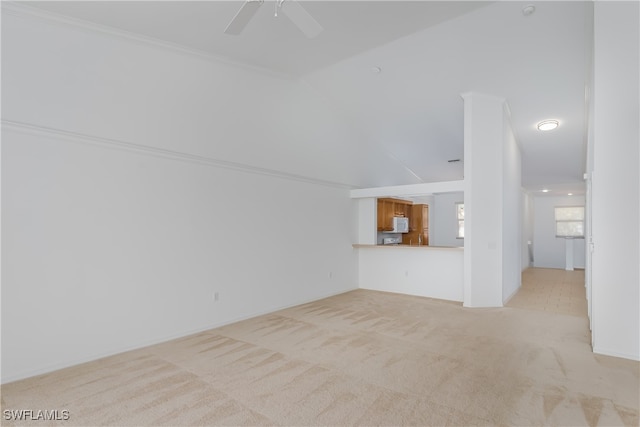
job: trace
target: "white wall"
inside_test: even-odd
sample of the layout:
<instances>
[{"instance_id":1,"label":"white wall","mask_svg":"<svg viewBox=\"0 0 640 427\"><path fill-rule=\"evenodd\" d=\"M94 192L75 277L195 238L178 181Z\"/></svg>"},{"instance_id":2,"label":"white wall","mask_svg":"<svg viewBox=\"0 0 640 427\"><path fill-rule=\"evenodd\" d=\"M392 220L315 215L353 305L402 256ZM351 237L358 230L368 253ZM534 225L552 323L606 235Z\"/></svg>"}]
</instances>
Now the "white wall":
<instances>
[{"instance_id":1,"label":"white wall","mask_svg":"<svg viewBox=\"0 0 640 427\"><path fill-rule=\"evenodd\" d=\"M2 49L3 97L11 102L4 108L3 119L31 123L37 118L37 125L207 157L230 163L237 163L359 187L379 185L375 180L415 179L402 165L371 145L349 125L320 93L306 83L216 61L206 56L169 48L161 43L151 43L113 31L93 31L88 25L82 28L54 20L34 18L12 3L3 2L2 29L4 36Z\"/></svg>"},{"instance_id":2,"label":"white wall","mask_svg":"<svg viewBox=\"0 0 640 427\"><path fill-rule=\"evenodd\" d=\"M523 216L521 202L521 152L512 129L510 115L506 104L503 113L503 156L502 165L503 169L502 190L502 252L502 299L504 303L513 296L521 286L521 245L523 238L521 225Z\"/></svg>"},{"instance_id":3,"label":"white wall","mask_svg":"<svg viewBox=\"0 0 640 427\"><path fill-rule=\"evenodd\" d=\"M592 176L594 156L593 144L594 130L593 74L594 68L594 59L593 57L595 44L594 41L594 8L593 2L586 10L588 36L591 42L590 50L586 52L587 70L585 84L585 100L587 104L587 138L586 161L585 186L585 282L587 302L587 310L590 329L593 334L592 315L592 269L593 265L592 254L592 208L593 204L592 197Z\"/></svg>"},{"instance_id":4,"label":"white wall","mask_svg":"<svg viewBox=\"0 0 640 427\"><path fill-rule=\"evenodd\" d=\"M378 239L377 224L377 198L363 198L361 199L354 199L354 201L358 206L358 216L357 220L358 228L358 233L357 238L353 241L359 244L376 244Z\"/></svg>"},{"instance_id":5,"label":"white wall","mask_svg":"<svg viewBox=\"0 0 640 427\"><path fill-rule=\"evenodd\" d=\"M592 189L592 236L594 247L592 258L592 342L594 352L640 360L640 223L640 175L638 170L640 130L639 82L640 68L640 5L636 2L594 2L594 34L593 125L590 145L593 150Z\"/></svg>"},{"instance_id":6,"label":"white wall","mask_svg":"<svg viewBox=\"0 0 640 427\"><path fill-rule=\"evenodd\" d=\"M462 248L405 247L401 246L387 247L378 246L358 248L359 266L359 288L392 292L462 302L463 298L464 257Z\"/></svg>"},{"instance_id":7,"label":"white wall","mask_svg":"<svg viewBox=\"0 0 640 427\"><path fill-rule=\"evenodd\" d=\"M350 135L322 101L304 85L157 47L10 14L3 14L2 60L2 382L14 380L345 291L357 287L357 259L351 246L356 234L357 207L347 189L235 164L238 155L252 167L264 158L273 167L285 163L287 155L278 141L299 142L299 150L309 150L319 161L336 153L324 153L328 147L303 137L308 134L326 141L349 141ZM304 172L295 165L284 171L293 174ZM309 176L317 172L311 164Z\"/></svg>"},{"instance_id":8,"label":"white wall","mask_svg":"<svg viewBox=\"0 0 640 427\"><path fill-rule=\"evenodd\" d=\"M533 196L529 193L523 190L521 191L522 221L522 231L521 254L521 269L524 270L527 268L532 266L531 259L533 256L533 232L534 228L533 219L534 216L533 211Z\"/></svg>"},{"instance_id":9,"label":"white wall","mask_svg":"<svg viewBox=\"0 0 640 427\"><path fill-rule=\"evenodd\" d=\"M534 253L534 267L545 268L565 269L566 255L566 242L564 238L559 238L555 237L555 207L560 206L585 206L585 196L546 196L542 195L534 197L534 237L533 241ZM574 260L574 268L585 268L585 239L572 239L569 244L573 246Z\"/></svg>"},{"instance_id":10,"label":"white wall","mask_svg":"<svg viewBox=\"0 0 640 427\"><path fill-rule=\"evenodd\" d=\"M464 246L464 239L457 239L457 228L458 228L455 204L457 202L464 202L464 192L455 192L433 195L433 202L430 206L430 214L431 218L430 225L430 245L435 246L449 246L460 247Z\"/></svg>"}]
</instances>

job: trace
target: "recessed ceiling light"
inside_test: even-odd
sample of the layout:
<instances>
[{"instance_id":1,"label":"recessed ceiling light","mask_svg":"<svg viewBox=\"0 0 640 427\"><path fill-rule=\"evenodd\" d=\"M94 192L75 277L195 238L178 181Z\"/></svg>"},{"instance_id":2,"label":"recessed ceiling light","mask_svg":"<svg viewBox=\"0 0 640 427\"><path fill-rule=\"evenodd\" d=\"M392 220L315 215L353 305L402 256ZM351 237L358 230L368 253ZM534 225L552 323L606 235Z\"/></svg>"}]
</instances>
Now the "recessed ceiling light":
<instances>
[{"instance_id":1,"label":"recessed ceiling light","mask_svg":"<svg viewBox=\"0 0 640 427\"><path fill-rule=\"evenodd\" d=\"M530 5L525 6L522 10L522 12L524 16L528 16L532 15L535 11L535 6L530 4Z\"/></svg>"},{"instance_id":2,"label":"recessed ceiling light","mask_svg":"<svg viewBox=\"0 0 640 427\"><path fill-rule=\"evenodd\" d=\"M542 192L545 193L549 192L551 190L547 189L543 189Z\"/></svg>"},{"instance_id":3,"label":"recessed ceiling light","mask_svg":"<svg viewBox=\"0 0 640 427\"><path fill-rule=\"evenodd\" d=\"M542 131L549 131L557 128L559 124L560 123L556 120L546 120L542 121L537 124L537 128Z\"/></svg>"},{"instance_id":4,"label":"recessed ceiling light","mask_svg":"<svg viewBox=\"0 0 640 427\"><path fill-rule=\"evenodd\" d=\"M568 193L568 196L572 196L574 194L572 193Z\"/></svg>"},{"instance_id":5,"label":"recessed ceiling light","mask_svg":"<svg viewBox=\"0 0 640 427\"><path fill-rule=\"evenodd\" d=\"M381 67L377 66L375 66L371 68L371 71L376 74L379 74L381 71Z\"/></svg>"}]
</instances>

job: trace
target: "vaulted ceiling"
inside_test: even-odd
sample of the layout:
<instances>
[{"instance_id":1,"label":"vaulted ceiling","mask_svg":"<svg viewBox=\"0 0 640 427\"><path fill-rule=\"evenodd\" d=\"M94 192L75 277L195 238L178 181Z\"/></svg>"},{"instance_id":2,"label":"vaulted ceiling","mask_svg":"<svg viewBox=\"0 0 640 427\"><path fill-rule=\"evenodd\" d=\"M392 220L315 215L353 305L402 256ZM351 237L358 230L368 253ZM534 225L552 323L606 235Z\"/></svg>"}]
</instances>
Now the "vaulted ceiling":
<instances>
[{"instance_id":1,"label":"vaulted ceiling","mask_svg":"<svg viewBox=\"0 0 640 427\"><path fill-rule=\"evenodd\" d=\"M371 146L386 153L390 162L400 163L410 172L401 184L463 179L463 104L460 93L475 91L505 98L510 108L513 127L523 153L523 186L532 191L549 188L559 193L582 193L586 134L585 86L589 76L591 41L590 2L574 1L561 2L355 1L304 1L300 2L325 30L310 40L285 16L274 17L275 2L265 1L242 33L236 36L224 34L224 29L243 3L236 1L53 2L29 2L29 6L161 40L268 72L303 80L323 94L339 113L363 135ZM557 119L561 124L556 130L544 133L537 130L536 124L543 119ZM528 5L536 6L534 13L527 14L522 11Z\"/></svg>"}]
</instances>

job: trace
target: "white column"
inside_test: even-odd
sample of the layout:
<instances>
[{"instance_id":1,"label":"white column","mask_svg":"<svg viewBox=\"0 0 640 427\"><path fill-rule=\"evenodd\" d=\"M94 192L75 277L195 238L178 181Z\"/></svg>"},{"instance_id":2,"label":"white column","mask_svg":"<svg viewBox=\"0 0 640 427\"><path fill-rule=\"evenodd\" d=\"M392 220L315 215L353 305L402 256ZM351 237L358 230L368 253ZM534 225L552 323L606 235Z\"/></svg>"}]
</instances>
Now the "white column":
<instances>
[{"instance_id":1,"label":"white column","mask_svg":"<svg viewBox=\"0 0 640 427\"><path fill-rule=\"evenodd\" d=\"M464 101L464 130L465 236L464 307L501 307L504 300L512 296L521 285L521 248L522 234L521 225L522 211L520 207L521 157L520 150L511 127L508 106L503 98L475 93L462 94Z\"/></svg>"},{"instance_id":2,"label":"white column","mask_svg":"<svg viewBox=\"0 0 640 427\"><path fill-rule=\"evenodd\" d=\"M469 93L462 95L464 102L464 172L465 190L464 201L465 205L464 274L464 307L502 307L501 224L502 220L502 139L503 99L480 94Z\"/></svg>"}]
</instances>

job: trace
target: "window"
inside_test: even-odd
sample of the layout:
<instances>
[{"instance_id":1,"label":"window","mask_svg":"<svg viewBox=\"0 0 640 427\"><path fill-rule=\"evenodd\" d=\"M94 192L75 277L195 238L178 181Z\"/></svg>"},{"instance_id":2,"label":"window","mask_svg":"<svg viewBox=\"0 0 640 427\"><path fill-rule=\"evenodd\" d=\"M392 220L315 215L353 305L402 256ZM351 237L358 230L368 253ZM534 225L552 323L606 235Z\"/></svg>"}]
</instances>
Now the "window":
<instances>
[{"instance_id":1,"label":"window","mask_svg":"<svg viewBox=\"0 0 640 427\"><path fill-rule=\"evenodd\" d=\"M464 203L460 202L456 202L458 203L455 203L456 208L457 226L457 233L456 237L461 239L464 238Z\"/></svg>"},{"instance_id":2,"label":"window","mask_svg":"<svg viewBox=\"0 0 640 427\"><path fill-rule=\"evenodd\" d=\"M555 207L556 237L584 237L584 206L573 206L571 207Z\"/></svg>"}]
</instances>

